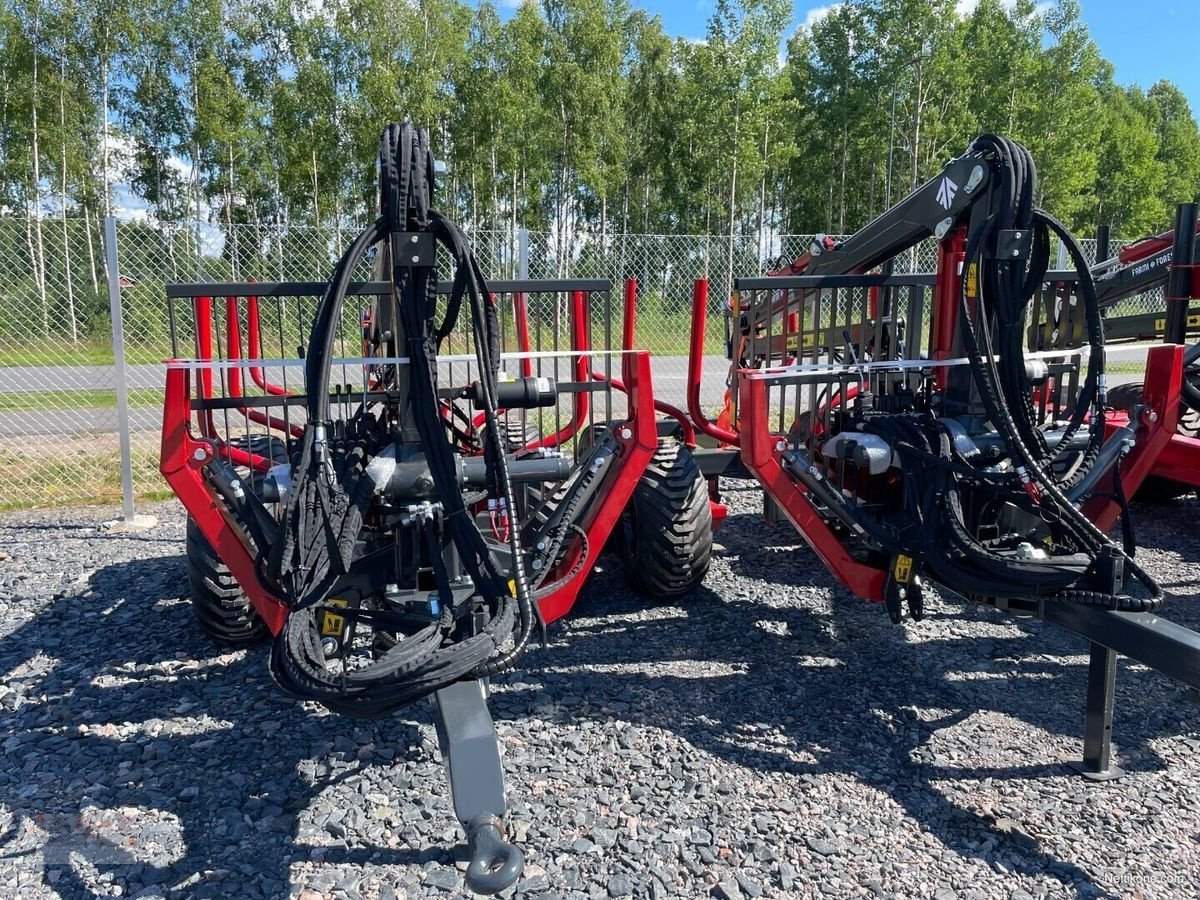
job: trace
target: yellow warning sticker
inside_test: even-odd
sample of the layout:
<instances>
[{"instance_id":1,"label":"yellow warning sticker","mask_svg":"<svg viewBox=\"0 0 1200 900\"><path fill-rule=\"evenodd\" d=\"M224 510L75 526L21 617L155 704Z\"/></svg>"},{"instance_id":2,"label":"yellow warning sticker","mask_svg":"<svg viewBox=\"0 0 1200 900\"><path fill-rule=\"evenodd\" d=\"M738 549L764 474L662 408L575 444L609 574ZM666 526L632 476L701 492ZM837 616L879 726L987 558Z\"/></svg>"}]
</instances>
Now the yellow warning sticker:
<instances>
[{"instance_id":1,"label":"yellow warning sticker","mask_svg":"<svg viewBox=\"0 0 1200 900\"><path fill-rule=\"evenodd\" d=\"M321 631L322 636L339 636L345 629L345 617L330 610L326 610L323 615ZM346 599L336 598L331 598L327 601L327 605L344 608L348 605Z\"/></svg>"},{"instance_id":2,"label":"yellow warning sticker","mask_svg":"<svg viewBox=\"0 0 1200 900\"><path fill-rule=\"evenodd\" d=\"M896 557L894 565L893 574L895 581L902 584L907 584L910 580L912 572L912 558L906 555L901 554Z\"/></svg>"},{"instance_id":3,"label":"yellow warning sticker","mask_svg":"<svg viewBox=\"0 0 1200 900\"><path fill-rule=\"evenodd\" d=\"M514 579L510 579L508 582L508 586L511 596L515 597L517 593Z\"/></svg>"},{"instance_id":4,"label":"yellow warning sticker","mask_svg":"<svg viewBox=\"0 0 1200 900\"><path fill-rule=\"evenodd\" d=\"M973 262L968 266L967 277L967 294L968 298L975 298L977 291L977 264Z\"/></svg>"},{"instance_id":5,"label":"yellow warning sticker","mask_svg":"<svg viewBox=\"0 0 1200 900\"><path fill-rule=\"evenodd\" d=\"M1200 327L1200 314L1187 315L1186 322L1186 328L1193 328ZM1154 325L1155 331L1164 331L1166 322L1164 318L1157 318Z\"/></svg>"}]
</instances>

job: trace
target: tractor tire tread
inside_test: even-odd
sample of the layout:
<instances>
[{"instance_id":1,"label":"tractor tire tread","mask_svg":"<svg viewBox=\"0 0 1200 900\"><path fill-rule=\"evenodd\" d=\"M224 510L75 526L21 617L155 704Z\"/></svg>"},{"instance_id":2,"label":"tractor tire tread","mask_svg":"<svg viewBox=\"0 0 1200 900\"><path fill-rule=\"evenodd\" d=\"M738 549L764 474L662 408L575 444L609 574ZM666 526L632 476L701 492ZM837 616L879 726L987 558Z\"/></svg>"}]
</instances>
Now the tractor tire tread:
<instances>
[{"instance_id":1,"label":"tractor tire tread","mask_svg":"<svg viewBox=\"0 0 1200 900\"><path fill-rule=\"evenodd\" d=\"M247 644L256 642L267 635L266 626L230 571L221 561L193 519L189 516L186 532L186 542L188 577L192 607L197 622L203 632L215 641L228 644Z\"/></svg>"},{"instance_id":2,"label":"tractor tire tread","mask_svg":"<svg viewBox=\"0 0 1200 900\"><path fill-rule=\"evenodd\" d=\"M680 443L669 439L660 441L653 457L630 500L632 519L630 526L635 532L632 544L622 537L618 544L630 584L637 591L658 598L676 598L693 591L705 577L711 560L713 528L707 486L693 457Z\"/></svg>"}]
</instances>

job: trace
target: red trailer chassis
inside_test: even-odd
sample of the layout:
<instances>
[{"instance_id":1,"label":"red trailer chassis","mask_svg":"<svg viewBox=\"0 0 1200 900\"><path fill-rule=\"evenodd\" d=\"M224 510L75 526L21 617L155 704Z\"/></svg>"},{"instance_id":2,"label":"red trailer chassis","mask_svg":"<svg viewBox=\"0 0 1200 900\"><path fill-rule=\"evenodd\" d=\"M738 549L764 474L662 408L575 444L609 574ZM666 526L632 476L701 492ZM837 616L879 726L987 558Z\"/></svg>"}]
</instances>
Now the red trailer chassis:
<instances>
[{"instance_id":1,"label":"red trailer chassis","mask_svg":"<svg viewBox=\"0 0 1200 900\"><path fill-rule=\"evenodd\" d=\"M261 304L318 296L323 285L305 283L168 285L168 300L191 305L196 359L168 359L161 446L160 471L223 562L227 565L271 631L277 634L288 611L264 577L253 547L203 471L216 456L259 473L270 471L274 460L240 447L234 437L255 431L279 435L289 444L299 429L293 406L303 398L303 387L277 384L263 374L273 368L287 372L294 360L263 360ZM649 353L630 350L613 353L591 348L589 318L597 306L608 303L608 282L590 280L492 282L493 294L509 296L515 327L513 360L528 374L569 369L571 377L558 380L569 387L569 413L547 437L529 440L525 449L564 447L598 422L592 394L604 394L612 430L621 447L617 462L607 473L600 497L583 523L587 546L604 547L658 444L657 408L682 416L669 405L654 402ZM544 620L548 624L566 615L575 604L595 557L582 567L578 551L567 556L547 580L563 584L538 602ZM531 295L546 301L566 297L569 311L570 350L531 341L529 315ZM637 287L627 284L622 333L632 343ZM366 296L386 290L386 285L370 282L352 285L352 293ZM612 405L612 392L625 396L627 416L620 420ZM225 321L214 319L214 299L220 299ZM287 419L264 410L286 410ZM222 415L227 422L224 430L216 424ZM260 389L248 397L249 383ZM554 303L554 316L564 304Z\"/></svg>"}]
</instances>

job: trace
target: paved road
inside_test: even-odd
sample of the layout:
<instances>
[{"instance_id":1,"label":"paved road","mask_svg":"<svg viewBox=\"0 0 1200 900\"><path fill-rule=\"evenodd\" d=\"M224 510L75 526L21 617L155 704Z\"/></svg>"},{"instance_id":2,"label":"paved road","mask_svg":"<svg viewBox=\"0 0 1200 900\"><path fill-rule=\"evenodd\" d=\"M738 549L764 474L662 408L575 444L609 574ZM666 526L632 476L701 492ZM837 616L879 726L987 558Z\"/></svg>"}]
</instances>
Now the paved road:
<instances>
[{"instance_id":1,"label":"paved road","mask_svg":"<svg viewBox=\"0 0 1200 900\"><path fill-rule=\"evenodd\" d=\"M92 365L70 366L55 365L50 366L0 367L0 394L70 390L110 390L115 388L115 367L108 365ZM162 386L164 367L160 364L139 364L126 366L128 385L132 388L153 388Z\"/></svg>"},{"instance_id":2,"label":"paved road","mask_svg":"<svg viewBox=\"0 0 1200 900\"><path fill-rule=\"evenodd\" d=\"M112 366L0 367L0 393L64 391L75 390L112 390L115 386L115 372ZM66 435L93 432L113 432L116 428L116 411L111 409L0 412L0 439L27 435ZM663 356L652 360L656 398L684 407L687 384L687 359L682 356ZM705 358L701 398L702 405L710 409L722 404L728 362L719 355ZM163 364L138 364L127 367L128 386L137 389L163 389L165 370ZM161 426L161 411L156 406L130 409L132 431L155 431ZM1147 345L1112 348L1108 356L1109 362L1144 362ZM1140 379L1136 374L1110 375L1110 385ZM281 380L280 370L268 370L267 376L276 382Z\"/></svg>"},{"instance_id":3,"label":"paved road","mask_svg":"<svg viewBox=\"0 0 1200 900\"><path fill-rule=\"evenodd\" d=\"M0 368L0 393L65 391L76 390L111 390L115 388L115 372L112 366L42 367ZM39 434L46 435L63 435L93 432L110 432L116 429L116 409L90 409L43 411L0 412L0 438ZM685 399L687 362L685 356L655 358L654 363L655 393L662 399L682 405ZM723 395L727 362L719 357L705 360L702 400L705 406L720 405ZM127 366L129 388L162 390L166 371L161 364L147 365ZM161 411L156 406L130 409L131 428L135 431L156 431L161 425ZM268 370L267 377L277 382L282 379L279 371Z\"/></svg>"}]
</instances>

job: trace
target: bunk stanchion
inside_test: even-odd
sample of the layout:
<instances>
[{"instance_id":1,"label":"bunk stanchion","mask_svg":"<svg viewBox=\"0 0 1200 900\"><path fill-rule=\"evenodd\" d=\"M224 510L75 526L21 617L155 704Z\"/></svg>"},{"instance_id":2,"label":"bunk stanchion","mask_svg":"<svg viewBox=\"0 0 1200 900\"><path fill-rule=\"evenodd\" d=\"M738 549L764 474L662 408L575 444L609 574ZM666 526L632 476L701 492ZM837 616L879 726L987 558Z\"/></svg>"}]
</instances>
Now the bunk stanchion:
<instances>
[{"instance_id":1,"label":"bunk stanchion","mask_svg":"<svg viewBox=\"0 0 1200 900\"><path fill-rule=\"evenodd\" d=\"M252 294L247 297L247 359L257 361L262 358L261 335L261 325L258 295ZM252 365L247 367L251 378L257 386L269 394L275 396L293 396L293 392L267 379L264 371L261 367Z\"/></svg>"},{"instance_id":2,"label":"bunk stanchion","mask_svg":"<svg viewBox=\"0 0 1200 900\"><path fill-rule=\"evenodd\" d=\"M634 343L637 297L637 280L629 277L624 284L624 294L625 302L622 325L622 351L627 354L635 350ZM676 406L654 398L654 410L675 419L680 428L680 436L685 446L693 449L696 445L694 427L686 414ZM599 381L609 381L613 389L628 395L628 390L623 380L598 371L592 371L592 379Z\"/></svg>"},{"instance_id":3,"label":"bunk stanchion","mask_svg":"<svg viewBox=\"0 0 1200 900\"><path fill-rule=\"evenodd\" d=\"M226 299L227 355L229 363L239 363L230 367L227 386L228 396L233 399L243 399L242 362L240 321L237 295L228 295ZM304 430L298 426L290 426L284 420L266 414L243 403L232 407L253 422L298 438L302 436ZM248 303L248 321L247 326L248 354L258 335L256 330L251 324L255 318L250 312ZM254 378L252 367L246 366L251 375L252 380L258 383L258 379ZM270 464L269 457L262 458Z\"/></svg>"},{"instance_id":4,"label":"bunk stanchion","mask_svg":"<svg viewBox=\"0 0 1200 900\"><path fill-rule=\"evenodd\" d=\"M736 446L741 442L738 433L717 426L709 420L702 409L701 396L701 386L703 374L704 347L707 323L708 283L707 279L699 279L694 284L687 378L687 410L694 426L699 431L724 443ZM731 376L736 380L737 374L731 372Z\"/></svg>"},{"instance_id":5,"label":"bunk stanchion","mask_svg":"<svg viewBox=\"0 0 1200 900\"><path fill-rule=\"evenodd\" d=\"M536 438L527 442L526 449L557 448L577 435L587 422L590 405L588 384L591 368L588 354L590 350L590 331L588 317L589 304L585 300L585 292L580 290L571 291L571 319L570 323L574 373L577 383L572 391L572 416L570 421L556 433L544 438Z\"/></svg>"}]
</instances>

